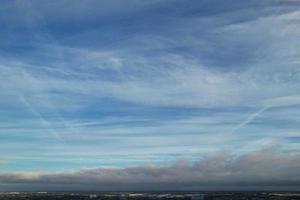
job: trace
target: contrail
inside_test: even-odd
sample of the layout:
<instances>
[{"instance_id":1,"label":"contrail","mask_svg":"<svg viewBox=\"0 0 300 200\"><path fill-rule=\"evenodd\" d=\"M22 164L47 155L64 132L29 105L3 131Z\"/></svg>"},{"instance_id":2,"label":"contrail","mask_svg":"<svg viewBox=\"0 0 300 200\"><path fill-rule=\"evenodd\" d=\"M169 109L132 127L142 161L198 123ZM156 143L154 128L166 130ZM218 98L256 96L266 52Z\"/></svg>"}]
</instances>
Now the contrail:
<instances>
[{"instance_id":1,"label":"contrail","mask_svg":"<svg viewBox=\"0 0 300 200\"><path fill-rule=\"evenodd\" d=\"M57 43L51 35L47 29L46 22L43 15L36 9L34 9L34 6L32 2L28 1L29 2L24 2L24 6L27 8L26 12L30 13L28 17L26 18L27 22L29 25L33 24L38 23L42 28L36 31L31 32L37 40L41 43L45 43L47 44L52 43L56 44ZM51 128L52 126L32 104L28 101L24 95L20 95L20 100L32 113L34 115L40 120L42 124L50 128L49 130L54 137L58 140L65 143L65 142L59 133L58 133ZM48 101L48 105L55 114L60 122L62 122L64 127L70 129L74 131L73 127L67 123L63 117L57 112L56 113L55 108L51 103L50 99L47 94L46 98L50 101ZM30 80L35 81L36 79L30 74L28 70L22 66L22 71L25 77L26 78ZM58 49L58 51L56 51L58 56L62 57L61 49ZM42 84L40 85L36 85L37 89L44 89Z\"/></svg>"},{"instance_id":2,"label":"contrail","mask_svg":"<svg viewBox=\"0 0 300 200\"><path fill-rule=\"evenodd\" d=\"M233 133L245 126L250 123L256 118L259 116L269 108L269 106L265 106L263 107L259 110L257 112L253 113L247 117L248 118L241 123L235 127L234 126L233 130L230 132Z\"/></svg>"},{"instance_id":3,"label":"contrail","mask_svg":"<svg viewBox=\"0 0 300 200\"><path fill-rule=\"evenodd\" d=\"M24 105L30 110L32 114L36 116L41 122L44 125L48 127L50 127L49 132L58 140L62 142L64 142L64 141L56 131L55 131L51 128L51 124L44 118L40 112L39 112L33 107L32 106L26 99L23 95L19 95L19 98L20 100L23 104Z\"/></svg>"},{"instance_id":4,"label":"contrail","mask_svg":"<svg viewBox=\"0 0 300 200\"><path fill-rule=\"evenodd\" d=\"M270 105L266 105L256 112L252 114L244 121L234 128L231 132L232 133L252 122L252 121L268 109L272 107L284 106L291 105L298 105L300 101L300 99L299 95L295 95L291 96L287 96L275 98L269 101L270 102L265 102L265 103Z\"/></svg>"}]
</instances>

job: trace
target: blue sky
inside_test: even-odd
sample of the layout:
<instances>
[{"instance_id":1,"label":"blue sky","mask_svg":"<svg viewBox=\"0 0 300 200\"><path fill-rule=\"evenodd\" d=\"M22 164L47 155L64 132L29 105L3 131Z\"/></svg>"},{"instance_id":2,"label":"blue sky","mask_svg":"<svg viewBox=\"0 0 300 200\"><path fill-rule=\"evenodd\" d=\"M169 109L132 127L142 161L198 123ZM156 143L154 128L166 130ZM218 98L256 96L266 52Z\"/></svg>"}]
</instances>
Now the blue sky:
<instances>
[{"instance_id":1,"label":"blue sky","mask_svg":"<svg viewBox=\"0 0 300 200\"><path fill-rule=\"evenodd\" d=\"M150 1L134 0L70 1L7 0L1 2L0 15L0 170L3 176L14 177L18 174L29 176L33 173L62 173L84 169L119 168L125 169L135 166L147 166L166 167L184 159L191 163L199 162L221 152L227 152L234 157L240 157L270 148L285 158L299 158L300 148L300 50L300 3L295 0L253 0L249 1L231 0L227 1L213 0L156 0ZM282 168L296 172L300 166L288 160ZM25 188L30 186L17 186L15 181L8 189ZM0 183L6 184L5 180L0 176ZM300 184L300 177L296 181Z\"/></svg>"}]
</instances>

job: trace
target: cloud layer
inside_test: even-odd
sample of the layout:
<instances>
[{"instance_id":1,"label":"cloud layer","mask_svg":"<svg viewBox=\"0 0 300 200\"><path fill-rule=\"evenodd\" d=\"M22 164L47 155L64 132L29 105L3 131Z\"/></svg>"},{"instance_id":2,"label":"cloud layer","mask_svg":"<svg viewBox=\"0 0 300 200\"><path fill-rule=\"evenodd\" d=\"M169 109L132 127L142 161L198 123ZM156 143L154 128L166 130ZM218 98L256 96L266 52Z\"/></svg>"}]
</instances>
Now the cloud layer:
<instances>
[{"instance_id":1,"label":"cloud layer","mask_svg":"<svg viewBox=\"0 0 300 200\"><path fill-rule=\"evenodd\" d=\"M240 190L247 188L274 189L280 187L288 187L292 190L296 188L300 190L300 177L299 173L300 167L300 162L299 155L295 155L287 153L282 153L275 146L263 149L238 156L228 152L221 152L206 157L195 162L191 163L184 159L179 160L174 164L166 166L146 165L137 167L115 168L100 168L76 170L71 172L40 172L0 173L0 184L9 187L22 189L30 185L33 190L74 190L78 189L87 190L146 190L150 191L155 190L190 190L213 189L226 189L233 188Z\"/></svg>"}]
</instances>

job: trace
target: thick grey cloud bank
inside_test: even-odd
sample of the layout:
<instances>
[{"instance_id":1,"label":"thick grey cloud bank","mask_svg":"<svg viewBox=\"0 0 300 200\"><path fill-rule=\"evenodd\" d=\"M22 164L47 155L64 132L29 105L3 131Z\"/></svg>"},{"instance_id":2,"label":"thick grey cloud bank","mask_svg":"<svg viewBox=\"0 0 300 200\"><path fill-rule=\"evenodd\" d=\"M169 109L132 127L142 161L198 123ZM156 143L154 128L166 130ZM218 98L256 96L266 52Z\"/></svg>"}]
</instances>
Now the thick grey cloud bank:
<instances>
[{"instance_id":1,"label":"thick grey cloud bank","mask_svg":"<svg viewBox=\"0 0 300 200\"><path fill-rule=\"evenodd\" d=\"M271 147L238 156L232 154L228 152L222 152L200 159L196 162L191 163L186 160L178 160L175 164L167 166L149 165L135 167L119 168L105 168L85 169L74 171L46 172L0 173L0 185L3 190L231 190L273 190L300 190L300 156L296 154L284 153L273 147Z\"/></svg>"}]
</instances>

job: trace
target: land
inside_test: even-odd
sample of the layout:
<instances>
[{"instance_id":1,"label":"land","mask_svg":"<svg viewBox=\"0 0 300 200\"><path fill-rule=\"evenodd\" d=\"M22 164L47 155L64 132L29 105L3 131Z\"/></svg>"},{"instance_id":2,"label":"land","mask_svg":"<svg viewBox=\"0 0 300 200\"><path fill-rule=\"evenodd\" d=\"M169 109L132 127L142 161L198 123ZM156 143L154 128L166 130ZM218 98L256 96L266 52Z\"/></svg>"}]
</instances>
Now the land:
<instances>
[{"instance_id":1,"label":"land","mask_svg":"<svg viewBox=\"0 0 300 200\"><path fill-rule=\"evenodd\" d=\"M147 193L125 192L106 192L108 193L98 192L36 192L32 193L24 192L2 192L0 195L0 200L92 200L156 200L219 200L300 200L300 193L294 192L295 193L289 192L191 192L187 193L179 192L168 192L152 193L154 192Z\"/></svg>"}]
</instances>

